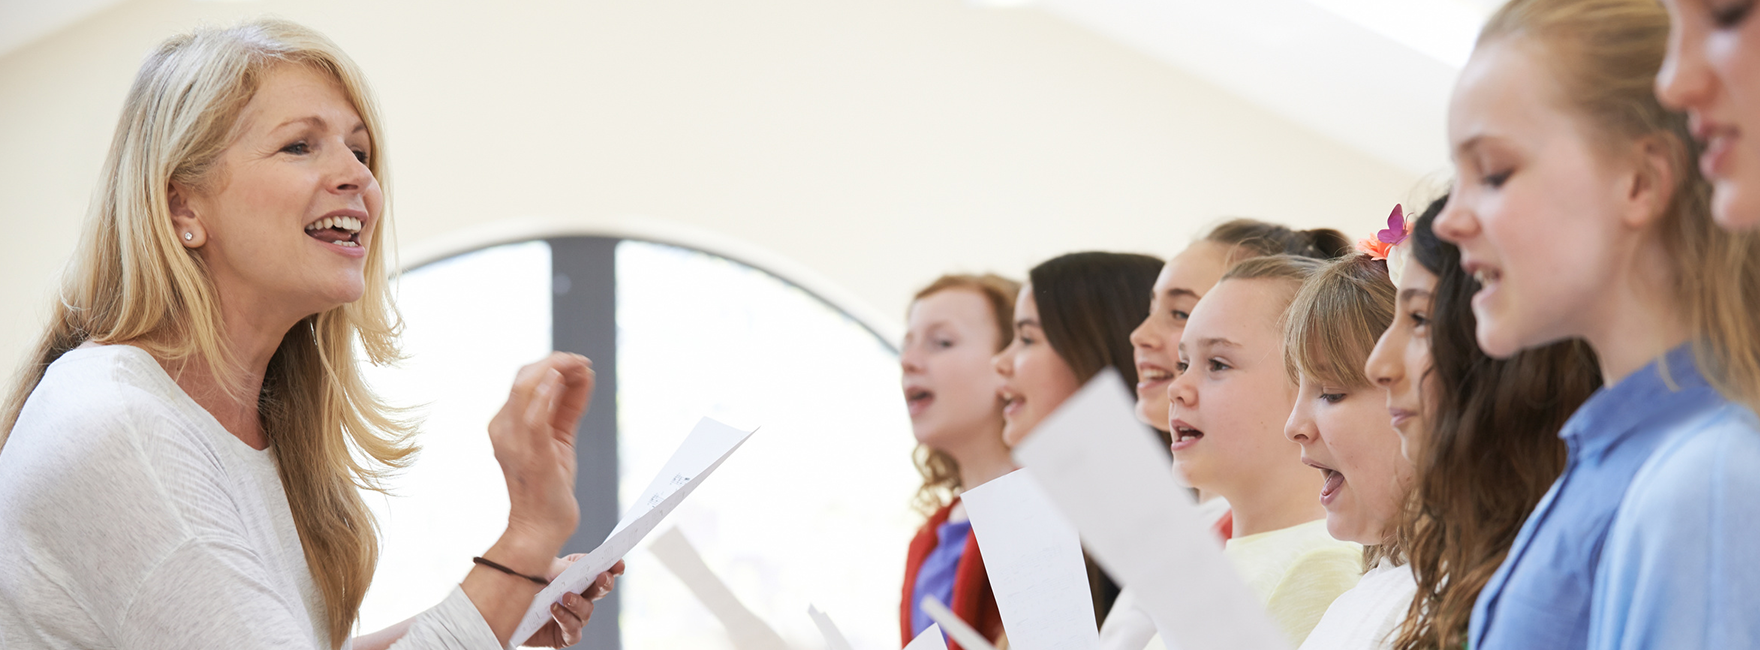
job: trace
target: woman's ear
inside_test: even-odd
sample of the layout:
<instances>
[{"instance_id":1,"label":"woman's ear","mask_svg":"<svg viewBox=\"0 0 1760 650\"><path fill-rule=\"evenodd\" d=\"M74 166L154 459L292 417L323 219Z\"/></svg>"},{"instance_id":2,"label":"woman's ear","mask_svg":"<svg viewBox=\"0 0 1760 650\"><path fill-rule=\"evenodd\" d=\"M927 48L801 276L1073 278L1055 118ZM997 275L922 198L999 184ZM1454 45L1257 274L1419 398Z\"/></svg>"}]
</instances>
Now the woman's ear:
<instances>
[{"instance_id":1,"label":"woman's ear","mask_svg":"<svg viewBox=\"0 0 1760 650\"><path fill-rule=\"evenodd\" d=\"M1626 198L1628 208L1623 219L1628 226L1639 229L1646 228L1662 218L1672 202L1678 178L1678 162L1685 158L1680 146L1670 138L1655 136L1641 139L1635 146L1636 161Z\"/></svg>"},{"instance_id":2,"label":"woman's ear","mask_svg":"<svg viewBox=\"0 0 1760 650\"><path fill-rule=\"evenodd\" d=\"M192 194L188 188L176 182L171 182L168 195L170 212L179 242L189 249L199 248L205 243L206 234L199 217L190 201Z\"/></svg>"}]
</instances>

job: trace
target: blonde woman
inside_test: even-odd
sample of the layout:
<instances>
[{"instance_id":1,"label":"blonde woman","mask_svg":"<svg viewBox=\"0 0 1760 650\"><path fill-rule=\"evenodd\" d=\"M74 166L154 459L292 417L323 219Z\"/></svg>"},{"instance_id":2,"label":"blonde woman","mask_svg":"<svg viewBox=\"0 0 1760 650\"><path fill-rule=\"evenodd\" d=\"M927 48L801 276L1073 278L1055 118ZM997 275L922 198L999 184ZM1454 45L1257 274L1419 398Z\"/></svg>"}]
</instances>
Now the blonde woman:
<instances>
[{"instance_id":1,"label":"blonde woman","mask_svg":"<svg viewBox=\"0 0 1760 650\"><path fill-rule=\"evenodd\" d=\"M410 460L410 427L365 387L351 347L357 342L375 364L395 359L399 323L386 287L385 155L378 116L358 68L327 39L290 22L261 21L226 30L203 30L170 39L146 59L127 97L91 212L48 327L0 417L0 648L498 648L504 646L542 583L568 564L554 557L579 520L574 495L574 429L594 383L587 359L559 353L523 369L488 432L509 487L510 513L506 533L487 550L452 593L432 609L382 632L350 640L377 556L376 526L357 491ZM615 577L605 573L583 596L568 595L533 644L570 645Z\"/></svg>"}]
</instances>

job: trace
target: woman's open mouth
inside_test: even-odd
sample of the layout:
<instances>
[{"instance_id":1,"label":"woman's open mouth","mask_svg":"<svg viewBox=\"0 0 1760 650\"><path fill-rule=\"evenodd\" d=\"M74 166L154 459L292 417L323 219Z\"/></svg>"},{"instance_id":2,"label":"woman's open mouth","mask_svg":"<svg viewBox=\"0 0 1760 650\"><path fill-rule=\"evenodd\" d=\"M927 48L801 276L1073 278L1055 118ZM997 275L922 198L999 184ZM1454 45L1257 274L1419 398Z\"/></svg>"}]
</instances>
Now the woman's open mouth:
<instances>
[{"instance_id":1,"label":"woman's open mouth","mask_svg":"<svg viewBox=\"0 0 1760 650\"><path fill-rule=\"evenodd\" d=\"M361 245L359 239L362 228L362 223L360 219L348 216L337 216L323 218L305 226L305 235L326 243L346 248L357 248Z\"/></svg>"}]
</instances>

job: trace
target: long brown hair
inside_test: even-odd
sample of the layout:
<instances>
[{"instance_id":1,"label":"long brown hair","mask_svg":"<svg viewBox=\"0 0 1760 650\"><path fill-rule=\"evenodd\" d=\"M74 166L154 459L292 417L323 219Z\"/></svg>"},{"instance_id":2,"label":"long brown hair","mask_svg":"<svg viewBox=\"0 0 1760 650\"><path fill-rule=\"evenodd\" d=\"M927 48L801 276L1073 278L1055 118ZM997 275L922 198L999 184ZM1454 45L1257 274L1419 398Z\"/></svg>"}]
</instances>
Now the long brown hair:
<instances>
[{"instance_id":1,"label":"long brown hair","mask_svg":"<svg viewBox=\"0 0 1760 650\"><path fill-rule=\"evenodd\" d=\"M1668 149L1674 184L1658 233L1667 251L1679 304L1659 307L1681 309L1694 336L1695 359L1709 381L1729 398L1760 409L1760 320L1753 315L1760 312L1760 232L1727 232L1715 225L1709 211L1710 188L1694 161L1700 151L1690 133L1687 116L1661 106L1653 87L1665 55L1670 21L1663 7L1653 0L1511 0L1489 19L1479 38L1479 48L1494 42L1519 40L1539 47L1566 103L1602 143L1614 149L1653 138Z\"/></svg>"},{"instance_id":2,"label":"long brown hair","mask_svg":"<svg viewBox=\"0 0 1760 650\"><path fill-rule=\"evenodd\" d=\"M1431 226L1446 202L1447 196L1434 200L1417 221L1409 241L1413 260L1437 277L1427 324L1432 365L1422 384L1429 388L1423 404L1429 431L1420 445L1410 510L1395 533L1419 587L1394 644L1398 650L1457 648L1465 642L1468 622L1478 594L1502 562L1523 522L1563 469L1567 450L1556 434L1568 418L1603 382L1594 352L1582 341L1566 341L1520 352L1502 361L1487 356L1478 348L1471 302L1480 285L1460 267L1460 249L1436 237Z\"/></svg>"},{"instance_id":3,"label":"long brown hair","mask_svg":"<svg viewBox=\"0 0 1760 650\"><path fill-rule=\"evenodd\" d=\"M1029 281L1047 343L1069 365L1079 381L1085 383L1108 366L1118 372L1127 386L1135 384L1137 376L1130 334L1148 315L1148 300L1154 281L1164 263L1158 258L1144 255L1102 252L1083 252L1063 255L1037 265L1029 273ZM1121 589L1091 558L1086 562L1097 621L1104 621ZM1167 450L1168 433L1157 431L1164 441L1163 450Z\"/></svg>"},{"instance_id":4,"label":"long brown hair","mask_svg":"<svg viewBox=\"0 0 1760 650\"><path fill-rule=\"evenodd\" d=\"M55 359L86 342L137 346L163 362L199 359L224 383L233 354L226 346L217 293L198 255L182 246L172 225L167 194L173 180L196 188L215 181L220 153L228 146L239 114L273 66L303 65L331 76L342 86L365 125L373 146L366 164L383 187L387 183L382 125L361 71L336 45L314 31L286 21L259 20L228 29L202 29L167 40L145 60L128 94L75 255L68 268L48 326L22 368L0 416L0 446L12 430L25 403ZM357 343L371 363L382 364L399 358L397 339L401 324L388 289L389 187L380 233L369 241L364 273L366 291L359 300L304 319L286 334L268 366L258 399L261 425L270 445L313 579L324 600L331 646L340 646L348 637L377 564L377 529L357 488L379 489L386 473L404 465L416 448L407 440L414 426L370 391L362 377L353 346Z\"/></svg>"},{"instance_id":5,"label":"long brown hair","mask_svg":"<svg viewBox=\"0 0 1760 650\"><path fill-rule=\"evenodd\" d=\"M1136 254L1101 252L1083 252L1063 255L1037 265L1029 272L1029 280L1047 342L1071 368L1079 381L1086 382L1107 366L1117 370L1128 385L1136 383L1136 368L1129 335L1148 315L1147 297L1163 264L1159 258Z\"/></svg>"},{"instance_id":6,"label":"long brown hair","mask_svg":"<svg viewBox=\"0 0 1760 650\"><path fill-rule=\"evenodd\" d=\"M914 303L942 291L955 290L973 291L983 297L990 308L997 334L995 353L1012 343L1014 300L1019 291L1019 282L994 274L973 275L967 274L949 274L942 276L916 293L913 298ZM913 452L913 461L923 481L913 499L913 506L926 517L943 507L963 490L957 461L947 453L919 444ZM999 439L1002 433L999 428L996 434Z\"/></svg>"},{"instance_id":7,"label":"long brown hair","mask_svg":"<svg viewBox=\"0 0 1760 650\"><path fill-rule=\"evenodd\" d=\"M1303 375L1325 384L1380 395L1363 370L1378 338L1390 327L1394 316L1396 292L1385 262L1356 253L1326 264L1304 283L1287 309L1283 331L1286 368L1291 379L1298 382ZM1383 541L1363 547L1365 567L1372 567L1383 558L1404 563L1404 553L1396 533L1400 521L1387 522ZM1384 432L1390 441L1397 439L1397 434L1388 426Z\"/></svg>"}]
</instances>

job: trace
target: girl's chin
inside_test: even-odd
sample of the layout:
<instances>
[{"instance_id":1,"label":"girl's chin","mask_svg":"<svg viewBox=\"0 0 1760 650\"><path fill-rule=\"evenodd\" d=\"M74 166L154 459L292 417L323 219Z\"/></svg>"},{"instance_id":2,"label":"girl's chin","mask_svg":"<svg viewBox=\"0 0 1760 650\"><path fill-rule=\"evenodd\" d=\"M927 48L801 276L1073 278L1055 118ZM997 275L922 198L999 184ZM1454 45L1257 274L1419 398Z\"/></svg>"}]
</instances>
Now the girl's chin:
<instances>
[{"instance_id":1,"label":"girl's chin","mask_svg":"<svg viewBox=\"0 0 1760 650\"><path fill-rule=\"evenodd\" d=\"M1720 227L1732 231L1743 231L1760 229L1760 205L1754 205L1747 195L1760 188L1760 179L1748 179L1740 180L1732 179L1716 183L1712 206L1713 218Z\"/></svg>"}]
</instances>

